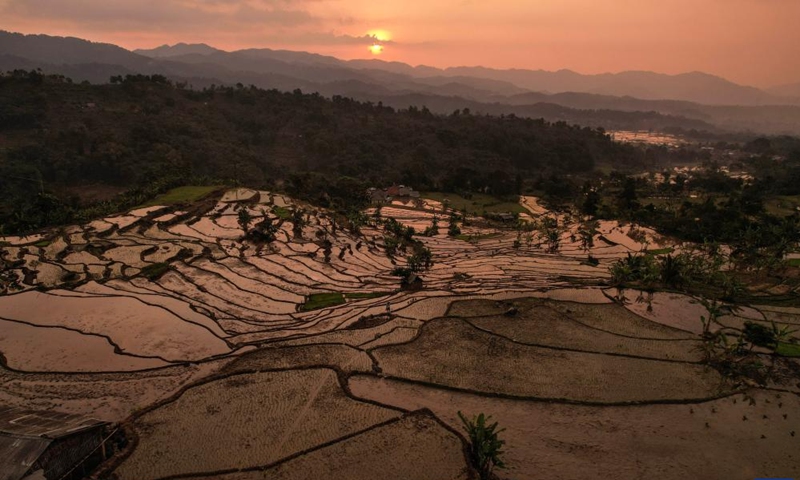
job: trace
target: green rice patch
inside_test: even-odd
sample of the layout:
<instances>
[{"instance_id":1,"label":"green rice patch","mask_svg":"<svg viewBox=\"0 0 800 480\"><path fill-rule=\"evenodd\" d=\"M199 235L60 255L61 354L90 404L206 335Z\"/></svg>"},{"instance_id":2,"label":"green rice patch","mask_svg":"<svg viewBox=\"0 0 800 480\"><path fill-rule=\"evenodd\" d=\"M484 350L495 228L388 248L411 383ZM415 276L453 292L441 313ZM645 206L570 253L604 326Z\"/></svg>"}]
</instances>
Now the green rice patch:
<instances>
[{"instance_id":1,"label":"green rice patch","mask_svg":"<svg viewBox=\"0 0 800 480\"><path fill-rule=\"evenodd\" d=\"M449 204L448 207L459 211L465 210L471 215L483 215L484 212L489 213L530 213L518 203L518 196L516 202L509 201L485 194L474 194L468 199L456 194L451 193L433 192L425 192L420 195L423 198Z\"/></svg>"},{"instance_id":2,"label":"green rice patch","mask_svg":"<svg viewBox=\"0 0 800 480\"><path fill-rule=\"evenodd\" d=\"M646 250L646 253L652 255L664 255L669 254L674 252L674 249L670 247L666 248L658 249L652 249Z\"/></svg>"},{"instance_id":3,"label":"green rice patch","mask_svg":"<svg viewBox=\"0 0 800 480\"><path fill-rule=\"evenodd\" d=\"M300 306L300 311L308 311L331 307L344 304L349 300L356 300L377 298L391 294L387 292L363 292L349 293L333 292L331 293L322 293L309 295L304 304Z\"/></svg>"},{"instance_id":4,"label":"green rice patch","mask_svg":"<svg viewBox=\"0 0 800 480\"><path fill-rule=\"evenodd\" d=\"M377 298L389 295L389 292L371 292L367 293L349 293L345 294L345 298L349 300L353 300L368 299Z\"/></svg>"},{"instance_id":5,"label":"green rice patch","mask_svg":"<svg viewBox=\"0 0 800 480\"><path fill-rule=\"evenodd\" d=\"M775 349L775 353L782 356L789 357L800 357L800 345L782 342L778 344L777 348Z\"/></svg>"},{"instance_id":6,"label":"green rice patch","mask_svg":"<svg viewBox=\"0 0 800 480\"><path fill-rule=\"evenodd\" d=\"M279 218L285 220L291 220L292 216L292 214L290 210L284 207L281 207L277 206L272 209L272 212Z\"/></svg>"},{"instance_id":7,"label":"green rice patch","mask_svg":"<svg viewBox=\"0 0 800 480\"><path fill-rule=\"evenodd\" d=\"M222 188L222 186L185 186L172 189L165 193L142 205L143 207L161 205L165 206L184 203L191 203L197 201Z\"/></svg>"},{"instance_id":8,"label":"green rice patch","mask_svg":"<svg viewBox=\"0 0 800 480\"><path fill-rule=\"evenodd\" d=\"M337 292L327 293L312 294L308 296L305 303L300 306L300 311L307 311L331 307L343 304L346 302L344 294Z\"/></svg>"}]
</instances>

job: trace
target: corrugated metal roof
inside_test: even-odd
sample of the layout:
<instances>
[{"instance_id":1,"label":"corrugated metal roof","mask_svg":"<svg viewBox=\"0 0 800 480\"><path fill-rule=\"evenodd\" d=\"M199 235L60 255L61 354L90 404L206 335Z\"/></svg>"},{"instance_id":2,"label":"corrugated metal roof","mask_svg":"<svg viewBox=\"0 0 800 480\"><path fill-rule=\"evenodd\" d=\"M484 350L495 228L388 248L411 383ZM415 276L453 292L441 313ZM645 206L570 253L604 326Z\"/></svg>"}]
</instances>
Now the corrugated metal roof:
<instances>
[{"instance_id":1,"label":"corrugated metal roof","mask_svg":"<svg viewBox=\"0 0 800 480\"><path fill-rule=\"evenodd\" d=\"M0 480L17 480L23 477L33 464L48 447L52 440L41 438L22 438L0 434Z\"/></svg>"},{"instance_id":2,"label":"corrugated metal roof","mask_svg":"<svg viewBox=\"0 0 800 480\"><path fill-rule=\"evenodd\" d=\"M76 432L101 425L105 423L99 420L79 415L50 411L36 411L28 410L17 407L8 407L0 406L0 433L29 437L42 437L53 439L72 434Z\"/></svg>"}]
</instances>

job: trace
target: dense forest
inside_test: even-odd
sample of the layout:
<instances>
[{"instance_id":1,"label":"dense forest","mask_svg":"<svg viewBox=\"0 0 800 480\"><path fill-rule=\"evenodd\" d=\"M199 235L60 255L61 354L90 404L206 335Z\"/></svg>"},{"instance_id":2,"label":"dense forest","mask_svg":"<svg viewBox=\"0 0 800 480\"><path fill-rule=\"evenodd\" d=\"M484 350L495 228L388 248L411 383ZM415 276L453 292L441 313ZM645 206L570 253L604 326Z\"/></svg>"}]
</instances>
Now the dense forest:
<instances>
[{"instance_id":1,"label":"dense forest","mask_svg":"<svg viewBox=\"0 0 800 480\"><path fill-rule=\"evenodd\" d=\"M0 234L27 232L43 227L84 221L140 205L170 188L183 185L241 185L278 190L343 213L364 206L367 187L406 184L418 189L460 193L489 193L500 197L526 193L541 195L553 206L572 206L582 213L602 218L625 218L652 226L680 238L702 242L709 239L731 242L756 225L773 225L776 234L797 223L786 224L764 208L767 198L800 194L800 140L792 137L758 138L746 144L714 143L718 151L733 149L744 153L742 167L756 176L750 184L727 177L712 163L706 172L689 179L664 171L662 183L626 176L624 172L658 171L672 164L689 164L711 159L707 149L615 144L603 130L513 116L476 115L463 108L446 115L435 115L425 107L402 109L336 96L330 99L317 95L240 86L193 90L159 75L114 77L105 85L77 84L62 76L48 76L35 71L14 71L0 77ZM700 194L700 200L688 201L688 191ZM660 198L655 205L647 198Z\"/></svg>"},{"instance_id":2,"label":"dense forest","mask_svg":"<svg viewBox=\"0 0 800 480\"><path fill-rule=\"evenodd\" d=\"M2 203L0 223L7 233L72 222L116 208L126 208L175 185L204 183L237 184L280 189L328 207L359 200L366 187L402 183L421 189L452 191L481 191L501 195L518 193L526 181L591 171L600 164L629 169L653 160L652 153L612 142L603 130L512 116L480 116L465 109L437 116L424 107L399 110L378 103L360 102L338 96L328 99L316 94L260 89L241 85L193 90L158 75L113 77L108 85L77 84L61 76L49 76L33 71L16 71L0 76L0 168ZM88 209L83 195L99 186L110 186L123 193L111 201Z\"/></svg>"}]
</instances>

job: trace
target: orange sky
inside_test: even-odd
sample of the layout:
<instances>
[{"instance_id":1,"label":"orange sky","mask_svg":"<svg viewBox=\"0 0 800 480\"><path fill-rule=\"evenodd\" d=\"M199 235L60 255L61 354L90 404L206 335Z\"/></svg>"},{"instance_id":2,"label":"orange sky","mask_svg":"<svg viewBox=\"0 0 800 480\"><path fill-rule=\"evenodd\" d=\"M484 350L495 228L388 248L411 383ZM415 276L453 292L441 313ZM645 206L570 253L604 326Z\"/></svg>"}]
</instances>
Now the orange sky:
<instances>
[{"instance_id":1,"label":"orange sky","mask_svg":"<svg viewBox=\"0 0 800 480\"><path fill-rule=\"evenodd\" d=\"M118 44L127 48L147 48L175 42L204 42L223 49L266 47L312 51L349 59L372 57L365 34L379 29L390 33L392 42L386 42L379 58L433 66L480 65L500 68L571 69L585 74L642 69L674 74L698 70L716 74L740 83L761 86L800 82L800 0L405 0L394 2L383 0L0 0L0 30L73 36Z\"/></svg>"}]
</instances>

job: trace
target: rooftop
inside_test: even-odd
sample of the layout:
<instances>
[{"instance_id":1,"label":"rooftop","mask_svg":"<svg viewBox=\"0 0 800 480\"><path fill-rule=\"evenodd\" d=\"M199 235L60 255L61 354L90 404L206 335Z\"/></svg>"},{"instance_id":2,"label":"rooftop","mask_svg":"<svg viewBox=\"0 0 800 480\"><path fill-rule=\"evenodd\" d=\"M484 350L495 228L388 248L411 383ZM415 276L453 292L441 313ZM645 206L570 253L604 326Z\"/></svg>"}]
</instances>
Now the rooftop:
<instances>
[{"instance_id":1,"label":"rooftop","mask_svg":"<svg viewBox=\"0 0 800 480\"><path fill-rule=\"evenodd\" d=\"M87 429L106 423L99 420L79 415L50 411L38 411L28 410L18 407L0 406L0 434L30 437L39 437L54 439L66 436Z\"/></svg>"}]
</instances>

